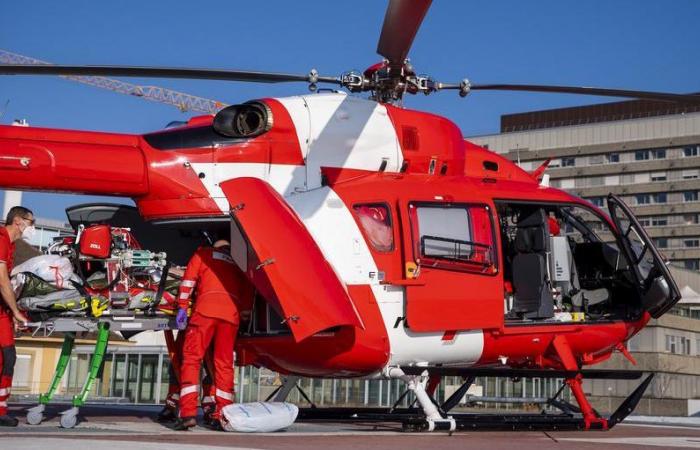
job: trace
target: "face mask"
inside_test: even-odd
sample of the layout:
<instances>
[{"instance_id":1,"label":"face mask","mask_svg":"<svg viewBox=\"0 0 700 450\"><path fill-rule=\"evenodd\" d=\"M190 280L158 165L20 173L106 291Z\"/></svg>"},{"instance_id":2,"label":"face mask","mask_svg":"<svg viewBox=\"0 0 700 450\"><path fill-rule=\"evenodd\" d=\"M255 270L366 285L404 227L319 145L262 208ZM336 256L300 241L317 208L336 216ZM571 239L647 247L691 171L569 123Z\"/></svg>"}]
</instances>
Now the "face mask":
<instances>
[{"instance_id":1,"label":"face mask","mask_svg":"<svg viewBox=\"0 0 700 450\"><path fill-rule=\"evenodd\" d=\"M22 232L22 239L26 241L30 241L35 235L36 234L36 230L35 226L31 225L33 226L27 226Z\"/></svg>"}]
</instances>

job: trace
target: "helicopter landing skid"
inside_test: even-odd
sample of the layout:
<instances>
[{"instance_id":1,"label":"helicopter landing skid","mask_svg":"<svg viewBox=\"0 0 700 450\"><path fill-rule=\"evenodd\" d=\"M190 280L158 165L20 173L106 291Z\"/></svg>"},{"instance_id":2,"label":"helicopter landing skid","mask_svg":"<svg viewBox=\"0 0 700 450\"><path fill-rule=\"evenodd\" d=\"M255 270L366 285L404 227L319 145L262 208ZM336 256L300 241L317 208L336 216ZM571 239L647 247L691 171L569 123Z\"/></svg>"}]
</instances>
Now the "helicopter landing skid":
<instances>
[{"instance_id":1,"label":"helicopter landing skid","mask_svg":"<svg viewBox=\"0 0 700 450\"><path fill-rule=\"evenodd\" d=\"M582 413L580 408L563 400L557 399L566 384L551 398L539 402L560 410L556 413L544 411L540 413L508 413L504 414L488 413L453 413L449 410L457 404L451 397L438 407L444 419L445 424L428 420L419 408L325 408L321 407L301 408L297 420L303 422L344 422L377 426L384 425L401 424L403 431L411 432L436 431L548 431L609 430L622 421L634 410L653 378L651 373L622 403L613 414L607 417L598 416L599 421L591 421ZM466 386L473 381L467 380Z\"/></svg>"}]
</instances>

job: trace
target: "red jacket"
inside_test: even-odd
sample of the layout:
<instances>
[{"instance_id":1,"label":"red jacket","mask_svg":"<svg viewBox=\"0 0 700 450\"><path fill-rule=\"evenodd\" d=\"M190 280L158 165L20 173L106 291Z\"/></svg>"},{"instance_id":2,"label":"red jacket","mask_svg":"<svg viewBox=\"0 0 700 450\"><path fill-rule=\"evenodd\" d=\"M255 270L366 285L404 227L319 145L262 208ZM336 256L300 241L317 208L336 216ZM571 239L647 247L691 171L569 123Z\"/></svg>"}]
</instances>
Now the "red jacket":
<instances>
[{"instance_id":1,"label":"red jacket","mask_svg":"<svg viewBox=\"0 0 700 450\"><path fill-rule=\"evenodd\" d=\"M15 245L11 240L6 228L4 227L0 227L0 264L5 264L7 267L8 275L10 275L13 268L14 261ZM5 302L0 297L0 316L9 315L9 310Z\"/></svg>"},{"instance_id":2,"label":"red jacket","mask_svg":"<svg viewBox=\"0 0 700 450\"><path fill-rule=\"evenodd\" d=\"M188 308L192 292L196 289L196 298L193 311L208 317L221 319L235 324L239 323L238 306L242 305L252 297L252 288L245 275L230 257L228 247L217 248L207 247L200 247L191 258L186 268L180 288L178 300L180 308Z\"/></svg>"}]
</instances>

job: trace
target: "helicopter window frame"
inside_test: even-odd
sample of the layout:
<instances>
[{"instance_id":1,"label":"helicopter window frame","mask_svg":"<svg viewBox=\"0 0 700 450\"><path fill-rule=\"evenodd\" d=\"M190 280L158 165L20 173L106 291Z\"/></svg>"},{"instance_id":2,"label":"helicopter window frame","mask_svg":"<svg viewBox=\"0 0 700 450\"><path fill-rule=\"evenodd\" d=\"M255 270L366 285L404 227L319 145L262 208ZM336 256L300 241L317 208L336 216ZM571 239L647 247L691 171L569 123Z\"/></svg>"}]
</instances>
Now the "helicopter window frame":
<instances>
[{"instance_id":1,"label":"helicopter window frame","mask_svg":"<svg viewBox=\"0 0 700 450\"><path fill-rule=\"evenodd\" d=\"M452 203L429 201L410 201L408 205L409 218L413 258L419 266L430 268L488 276L495 276L500 272L499 255L493 209L490 205L483 203ZM473 221L471 211L476 208L485 211L490 229L489 236L490 242L486 243L448 238L443 240L455 244L456 254L459 255L459 245L465 245L471 247L473 253L476 247L486 247L484 253L484 261L475 260L423 255L424 237L428 237L442 242L442 237L435 236L421 236L420 231L420 223L418 211L419 207L430 208L443 208L464 209L467 213L469 229L468 233L469 240L474 236Z\"/></svg>"},{"instance_id":2,"label":"helicopter window frame","mask_svg":"<svg viewBox=\"0 0 700 450\"><path fill-rule=\"evenodd\" d=\"M391 206L386 202L361 202L352 205L352 210L360 229L367 242L369 242L372 249L380 253L392 253L395 249L395 233L394 224L392 218L392 213ZM390 246L381 246L370 234L365 223L362 222L362 212L358 209L362 207L377 207L384 208L386 213L386 223L390 231L391 241Z\"/></svg>"}]
</instances>

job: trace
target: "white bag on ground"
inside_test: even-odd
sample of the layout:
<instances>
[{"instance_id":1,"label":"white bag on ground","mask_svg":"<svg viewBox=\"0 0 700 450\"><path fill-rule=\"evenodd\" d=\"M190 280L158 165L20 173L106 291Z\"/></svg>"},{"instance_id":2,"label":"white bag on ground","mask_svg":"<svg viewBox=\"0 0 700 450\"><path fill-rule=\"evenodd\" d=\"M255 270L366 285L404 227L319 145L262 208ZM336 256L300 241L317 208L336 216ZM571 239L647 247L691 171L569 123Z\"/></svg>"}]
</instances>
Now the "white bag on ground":
<instances>
[{"instance_id":1,"label":"white bag on ground","mask_svg":"<svg viewBox=\"0 0 700 450\"><path fill-rule=\"evenodd\" d=\"M225 431L238 432L271 432L280 430L288 427L294 423L298 414L299 410L296 405L286 402L257 402L253 403L235 403L227 406L222 409L223 416L221 422Z\"/></svg>"},{"instance_id":2,"label":"white bag on ground","mask_svg":"<svg viewBox=\"0 0 700 450\"><path fill-rule=\"evenodd\" d=\"M13 268L12 275L24 272L30 272L48 282L61 289L65 285L69 286L68 282L72 278L74 273L72 263L68 258L58 255L41 255L32 258Z\"/></svg>"}]
</instances>

